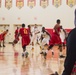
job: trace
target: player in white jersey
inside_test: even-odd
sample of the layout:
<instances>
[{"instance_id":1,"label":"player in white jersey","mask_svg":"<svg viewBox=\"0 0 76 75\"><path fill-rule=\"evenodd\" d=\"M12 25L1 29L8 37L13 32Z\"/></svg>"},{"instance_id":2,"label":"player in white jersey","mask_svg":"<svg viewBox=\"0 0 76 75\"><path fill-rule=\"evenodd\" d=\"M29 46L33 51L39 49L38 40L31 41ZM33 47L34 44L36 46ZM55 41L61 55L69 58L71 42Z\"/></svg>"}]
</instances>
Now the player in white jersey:
<instances>
[{"instance_id":1,"label":"player in white jersey","mask_svg":"<svg viewBox=\"0 0 76 75\"><path fill-rule=\"evenodd\" d=\"M40 32L36 24L35 25L35 26L32 32L33 36L32 37L31 43L34 45L34 44L38 43L38 35Z\"/></svg>"},{"instance_id":2,"label":"player in white jersey","mask_svg":"<svg viewBox=\"0 0 76 75\"><path fill-rule=\"evenodd\" d=\"M61 25L60 32L60 36L62 44L62 48L64 48L60 50L60 58L64 58L66 56L63 56L63 49L65 49L65 43L67 35L66 30L65 32L65 28L64 30L62 26Z\"/></svg>"},{"instance_id":3,"label":"player in white jersey","mask_svg":"<svg viewBox=\"0 0 76 75\"><path fill-rule=\"evenodd\" d=\"M51 37L50 33L44 29L46 28L44 27L42 27L41 38L41 44L43 47L46 43L47 44L49 45L49 41Z\"/></svg>"},{"instance_id":4,"label":"player in white jersey","mask_svg":"<svg viewBox=\"0 0 76 75\"><path fill-rule=\"evenodd\" d=\"M49 43L51 36L49 32L45 30L45 27L42 27L41 40L41 46L42 50L40 54L41 54L45 55L43 56L46 57L47 52L47 48L45 51L45 46L48 45L49 45Z\"/></svg>"}]
</instances>

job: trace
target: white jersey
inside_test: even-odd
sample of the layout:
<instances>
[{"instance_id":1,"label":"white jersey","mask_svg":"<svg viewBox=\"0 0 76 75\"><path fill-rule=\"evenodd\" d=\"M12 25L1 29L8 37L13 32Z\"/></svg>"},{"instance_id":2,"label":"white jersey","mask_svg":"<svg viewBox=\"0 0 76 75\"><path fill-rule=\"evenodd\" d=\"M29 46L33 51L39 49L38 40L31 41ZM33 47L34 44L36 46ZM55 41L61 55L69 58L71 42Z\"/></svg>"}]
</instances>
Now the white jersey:
<instances>
[{"instance_id":1,"label":"white jersey","mask_svg":"<svg viewBox=\"0 0 76 75\"><path fill-rule=\"evenodd\" d=\"M39 32L38 28L34 28L34 32L35 34Z\"/></svg>"},{"instance_id":2,"label":"white jersey","mask_svg":"<svg viewBox=\"0 0 76 75\"><path fill-rule=\"evenodd\" d=\"M48 32L44 32L44 34L42 31L42 38L43 36L42 45L49 44L50 36L46 33Z\"/></svg>"},{"instance_id":3,"label":"white jersey","mask_svg":"<svg viewBox=\"0 0 76 75\"><path fill-rule=\"evenodd\" d=\"M42 34L43 38L48 38L46 39L50 40L50 36L45 32L43 33L42 31L41 36Z\"/></svg>"},{"instance_id":4,"label":"white jersey","mask_svg":"<svg viewBox=\"0 0 76 75\"><path fill-rule=\"evenodd\" d=\"M37 39L38 41L40 37L40 33L37 32L40 32L38 28L36 27L37 28L34 27L32 32L33 36L32 35L31 42L32 42L36 43L37 41Z\"/></svg>"},{"instance_id":5,"label":"white jersey","mask_svg":"<svg viewBox=\"0 0 76 75\"><path fill-rule=\"evenodd\" d=\"M36 33L39 31L38 28L32 28L32 32L31 30L33 37L35 34Z\"/></svg>"}]
</instances>

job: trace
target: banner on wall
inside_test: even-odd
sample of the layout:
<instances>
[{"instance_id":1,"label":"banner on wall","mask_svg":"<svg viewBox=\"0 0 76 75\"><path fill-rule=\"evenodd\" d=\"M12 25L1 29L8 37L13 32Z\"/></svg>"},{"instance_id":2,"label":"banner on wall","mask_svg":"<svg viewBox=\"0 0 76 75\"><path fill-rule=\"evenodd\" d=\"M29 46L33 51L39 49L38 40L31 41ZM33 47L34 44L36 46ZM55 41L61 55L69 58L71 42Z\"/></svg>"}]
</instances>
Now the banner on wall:
<instances>
[{"instance_id":1,"label":"banner on wall","mask_svg":"<svg viewBox=\"0 0 76 75\"><path fill-rule=\"evenodd\" d=\"M1 0L0 1L0 8L1 6Z\"/></svg>"},{"instance_id":2,"label":"banner on wall","mask_svg":"<svg viewBox=\"0 0 76 75\"><path fill-rule=\"evenodd\" d=\"M5 6L8 10L9 9L12 7L12 0L5 0Z\"/></svg>"},{"instance_id":3,"label":"banner on wall","mask_svg":"<svg viewBox=\"0 0 76 75\"><path fill-rule=\"evenodd\" d=\"M41 7L46 8L48 5L48 0L40 0L40 5Z\"/></svg>"},{"instance_id":4,"label":"banner on wall","mask_svg":"<svg viewBox=\"0 0 76 75\"><path fill-rule=\"evenodd\" d=\"M53 0L53 4L57 9L61 4L61 0Z\"/></svg>"},{"instance_id":5,"label":"banner on wall","mask_svg":"<svg viewBox=\"0 0 76 75\"><path fill-rule=\"evenodd\" d=\"M66 1L68 6L72 7L76 4L76 0L68 0Z\"/></svg>"},{"instance_id":6,"label":"banner on wall","mask_svg":"<svg viewBox=\"0 0 76 75\"><path fill-rule=\"evenodd\" d=\"M28 6L31 8L33 8L36 4L36 0L28 0L27 5Z\"/></svg>"},{"instance_id":7,"label":"banner on wall","mask_svg":"<svg viewBox=\"0 0 76 75\"><path fill-rule=\"evenodd\" d=\"M20 10L24 5L24 0L16 0L16 8L17 6Z\"/></svg>"}]
</instances>

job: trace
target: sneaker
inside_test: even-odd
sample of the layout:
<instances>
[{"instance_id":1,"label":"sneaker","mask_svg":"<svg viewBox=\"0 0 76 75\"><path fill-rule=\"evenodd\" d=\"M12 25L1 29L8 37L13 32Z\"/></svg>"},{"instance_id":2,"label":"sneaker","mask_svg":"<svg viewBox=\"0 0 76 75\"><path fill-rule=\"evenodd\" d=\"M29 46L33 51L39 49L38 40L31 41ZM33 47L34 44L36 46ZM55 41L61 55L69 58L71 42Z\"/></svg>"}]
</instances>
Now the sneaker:
<instances>
[{"instance_id":1,"label":"sneaker","mask_svg":"<svg viewBox=\"0 0 76 75\"><path fill-rule=\"evenodd\" d=\"M65 58L65 56L61 55L60 54L60 58Z\"/></svg>"},{"instance_id":2,"label":"sneaker","mask_svg":"<svg viewBox=\"0 0 76 75\"><path fill-rule=\"evenodd\" d=\"M25 54L26 59L27 58L29 53L27 51Z\"/></svg>"},{"instance_id":3,"label":"sneaker","mask_svg":"<svg viewBox=\"0 0 76 75\"><path fill-rule=\"evenodd\" d=\"M47 53L45 52L44 51L43 55L46 60L46 57Z\"/></svg>"},{"instance_id":4,"label":"sneaker","mask_svg":"<svg viewBox=\"0 0 76 75\"><path fill-rule=\"evenodd\" d=\"M24 57L24 53L22 53L22 57Z\"/></svg>"},{"instance_id":5,"label":"sneaker","mask_svg":"<svg viewBox=\"0 0 76 75\"><path fill-rule=\"evenodd\" d=\"M5 45L2 46L5 47Z\"/></svg>"}]
</instances>

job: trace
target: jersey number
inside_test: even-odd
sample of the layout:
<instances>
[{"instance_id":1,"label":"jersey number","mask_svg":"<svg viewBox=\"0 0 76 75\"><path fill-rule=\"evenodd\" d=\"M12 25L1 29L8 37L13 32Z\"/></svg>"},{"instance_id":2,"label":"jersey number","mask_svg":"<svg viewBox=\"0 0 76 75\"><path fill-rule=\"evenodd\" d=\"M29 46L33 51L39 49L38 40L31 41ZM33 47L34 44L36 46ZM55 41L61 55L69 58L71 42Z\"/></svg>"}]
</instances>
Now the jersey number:
<instances>
[{"instance_id":1,"label":"jersey number","mask_svg":"<svg viewBox=\"0 0 76 75\"><path fill-rule=\"evenodd\" d=\"M27 30L25 28L24 30L24 34L28 34Z\"/></svg>"}]
</instances>

